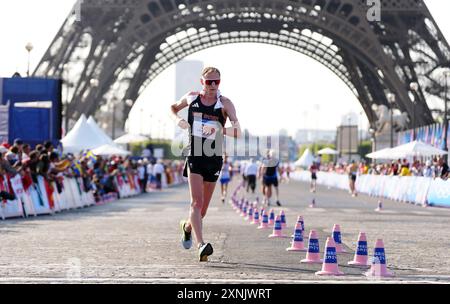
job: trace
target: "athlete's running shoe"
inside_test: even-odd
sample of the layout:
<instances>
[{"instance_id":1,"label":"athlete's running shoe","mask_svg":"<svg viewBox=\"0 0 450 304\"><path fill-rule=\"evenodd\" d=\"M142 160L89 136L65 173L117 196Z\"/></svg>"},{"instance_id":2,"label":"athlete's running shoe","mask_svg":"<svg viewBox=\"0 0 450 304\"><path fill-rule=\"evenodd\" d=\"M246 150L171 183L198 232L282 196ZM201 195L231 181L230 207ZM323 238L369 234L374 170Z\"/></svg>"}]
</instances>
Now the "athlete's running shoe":
<instances>
[{"instance_id":1,"label":"athlete's running shoe","mask_svg":"<svg viewBox=\"0 0 450 304\"><path fill-rule=\"evenodd\" d=\"M280 204L279 200L276 201L277 206L281 206L281 202Z\"/></svg>"},{"instance_id":2,"label":"athlete's running shoe","mask_svg":"<svg viewBox=\"0 0 450 304\"><path fill-rule=\"evenodd\" d=\"M208 260L208 256L213 254L213 248L211 244L209 243L203 243L199 245L199 261L206 261Z\"/></svg>"},{"instance_id":3,"label":"athlete's running shoe","mask_svg":"<svg viewBox=\"0 0 450 304\"><path fill-rule=\"evenodd\" d=\"M180 227L182 231L182 237L181 241L184 248L186 249L190 249L192 245L192 239L191 232L188 232L185 230L186 220L182 220L181 222L180 220Z\"/></svg>"}]
</instances>

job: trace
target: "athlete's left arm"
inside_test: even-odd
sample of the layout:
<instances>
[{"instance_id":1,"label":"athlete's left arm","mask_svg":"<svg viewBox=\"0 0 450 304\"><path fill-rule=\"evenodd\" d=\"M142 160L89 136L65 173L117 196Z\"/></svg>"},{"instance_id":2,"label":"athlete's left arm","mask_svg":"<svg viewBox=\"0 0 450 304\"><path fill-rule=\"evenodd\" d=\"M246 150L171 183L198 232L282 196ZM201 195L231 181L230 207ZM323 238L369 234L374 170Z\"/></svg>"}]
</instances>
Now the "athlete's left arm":
<instances>
[{"instance_id":1,"label":"athlete's left arm","mask_svg":"<svg viewBox=\"0 0 450 304\"><path fill-rule=\"evenodd\" d=\"M227 128L224 128L224 135L237 138L241 137L241 130L239 122L237 118L236 112L235 108L233 104L229 99L222 96L222 102L224 106L224 109L226 114L230 120L232 126Z\"/></svg>"}]
</instances>

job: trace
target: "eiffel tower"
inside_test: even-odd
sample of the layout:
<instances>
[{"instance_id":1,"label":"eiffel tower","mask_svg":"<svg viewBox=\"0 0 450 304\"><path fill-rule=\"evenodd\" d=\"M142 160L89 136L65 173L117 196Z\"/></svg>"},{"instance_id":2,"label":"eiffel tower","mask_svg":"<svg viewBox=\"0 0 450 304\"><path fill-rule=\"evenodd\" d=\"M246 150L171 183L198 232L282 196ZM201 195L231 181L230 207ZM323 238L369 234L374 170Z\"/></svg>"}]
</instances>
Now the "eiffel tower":
<instances>
[{"instance_id":1,"label":"eiffel tower","mask_svg":"<svg viewBox=\"0 0 450 304\"><path fill-rule=\"evenodd\" d=\"M270 44L291 49L311 57L331 70L348 86L361 103L371 125L375 125L377 118L373 105L385 105L389 107L388 95L393 92L396 97L395 108L408 114L410 128L434 123L438 119L442 119L445 95L444 72L450 70L450 48L424 2L418 0L217 0L79 0L65 21L34 72L34 76L62 78L66 83L66 114L72 124L81 114L101 116L102 109L114 103L117 125L123 127L133 104L149 83L166 68L192 53L215 46L232 43L249 42ZM410 83L418 83L417 88L412 90ZM377 1L381 6L377 18Z\"/></svg>"}]
</instances>

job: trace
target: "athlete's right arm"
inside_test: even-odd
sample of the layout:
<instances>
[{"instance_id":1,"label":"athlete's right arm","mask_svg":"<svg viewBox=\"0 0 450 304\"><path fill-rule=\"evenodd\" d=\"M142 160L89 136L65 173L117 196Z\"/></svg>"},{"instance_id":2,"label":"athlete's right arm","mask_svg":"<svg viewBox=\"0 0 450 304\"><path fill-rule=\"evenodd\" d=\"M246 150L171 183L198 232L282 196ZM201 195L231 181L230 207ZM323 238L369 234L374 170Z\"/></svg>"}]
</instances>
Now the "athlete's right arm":
<instances>
[{"instance_id":1,"label":"athlete's right arm","mask_svg":"<svg viewBox=\"0 0 450 304\"><path fill-rule=\"evenodd\" d=\"M175 122L180 128L185 129L189 128L189 125L187 121L182 118L178 116L178 112L189 105L192 101L193 96L197 93L195 92L190 92L185 95L176 103L171 105L171 109L172 117Z\"/></svg>"}]
</instances>

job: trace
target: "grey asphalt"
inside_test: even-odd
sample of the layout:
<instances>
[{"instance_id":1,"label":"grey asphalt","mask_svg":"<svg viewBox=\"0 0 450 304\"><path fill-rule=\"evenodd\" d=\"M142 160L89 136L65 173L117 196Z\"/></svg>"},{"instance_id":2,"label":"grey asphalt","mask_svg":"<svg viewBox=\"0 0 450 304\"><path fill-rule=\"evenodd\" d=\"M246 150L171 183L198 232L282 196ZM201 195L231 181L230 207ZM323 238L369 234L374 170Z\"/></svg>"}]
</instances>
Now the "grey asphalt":
<instances>
[{"instance_id":1,"label":"grey asphalt","mask_svg":"<svg viewBox=\"0 0 450 304\"><path fill-rule=\"evenodd\" d=\"M188 185L182 185L132 198L123 199L106 205L80 209L49 216L43 216L26 219L11 219L0 223L0 283L285 283L450 283L450 225L450 210L430 207L426 208L382 199L384 211L375 213L378 199L364 195L352 197L345 191L319 186L317 193L309 193L309 184L292 181L280 184L280 197L283 207L274 207L276 212L285 210L287 221L286 234L292 234L298 214L304 216L306 233L315 228L319 234L321 257L324 248L326 237L330 236L334 223L341 226L343 244L348 253L338 253L339 269L345 273L342 277L319 277L314 273L321 269L321 265L307 265L299 263L307 253L286 251L291 239L268 239L271 230L259 230L237 214L228 202L221 204L218 184L204 223L204 238L213 244L214 253L208 262L198 262L196 249L185 250L181 246L178 222L187 216L189 208ZM369 255L373 255L373 247L377 238L384 240L388 268L396 275L390 279L370 279L362 275L364 269L347 265L353 257L359 231L365 232L368 239ZM316 208L308 208L313 196L316 201ZM230 193L239 181L237 177L230 185ZM252 200L258 195L246 195ZM256 193L261 197L259 186Z\"/></svg>"}]
</instances>

